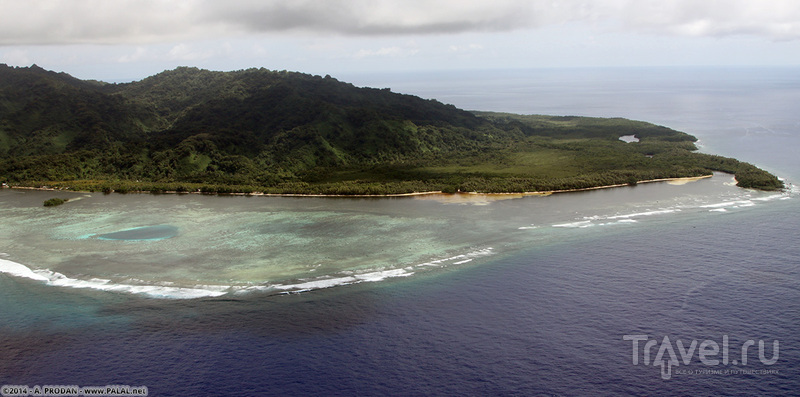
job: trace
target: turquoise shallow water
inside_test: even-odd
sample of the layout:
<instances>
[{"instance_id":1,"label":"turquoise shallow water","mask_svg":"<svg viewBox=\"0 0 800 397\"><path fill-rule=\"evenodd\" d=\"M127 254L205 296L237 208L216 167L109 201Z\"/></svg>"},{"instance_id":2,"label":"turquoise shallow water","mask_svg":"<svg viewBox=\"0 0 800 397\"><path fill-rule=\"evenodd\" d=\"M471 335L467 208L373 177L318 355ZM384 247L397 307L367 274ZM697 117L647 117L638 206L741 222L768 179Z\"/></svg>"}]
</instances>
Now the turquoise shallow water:
<instances>
[{"instance_id":1,"label":"turquoise shallow water","mask_svg":"<svg viewBox=\"0 0 800 397\"><path fill-rule=\"evenodd\" d=\"M169 225L155 225L153 226L143 226L111 233L101 234L93 237L106 240L139 241L145 240L146 241L161 240L174 237L178 234L179 229L175 226Z\"/></svg>"},{"instance_id":2,"label":"turquoise shallow water","mask_svg":"<svg viewBox=\"0 0 800 397\"><path fill-rule=\"evenodd\" d=\"M16 272L56 287L88 288L144 294L154 297L191 298L253 292L269 293L324 288L338 285L377 281L479 263L498 255L508 255L533 245L546 244L571 233L571 229L631 227L665 219L683 220L689 217L735 212L794 198L793 192L775 193L750 191L734 187L731 176L720 174L712 178L692 181L650 183L632 187L547 196L479 195L437 195L409 198L357 199L255 197L218 197L195 195L116 195L65 193L76 197L57 209L35 206L52 192L3 190L0 194L0 212L4 220L5 261L16 263Z\"/></svg>"}]
</instances>

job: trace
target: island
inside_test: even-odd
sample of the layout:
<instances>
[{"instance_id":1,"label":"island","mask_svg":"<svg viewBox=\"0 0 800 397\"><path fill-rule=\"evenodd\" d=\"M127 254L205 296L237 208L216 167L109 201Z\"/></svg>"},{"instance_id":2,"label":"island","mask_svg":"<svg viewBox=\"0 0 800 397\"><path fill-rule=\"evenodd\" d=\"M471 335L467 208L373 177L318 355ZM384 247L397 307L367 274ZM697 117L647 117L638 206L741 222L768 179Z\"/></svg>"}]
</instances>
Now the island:
<instances>
[{"instance_id":1,"label":"island","mask_svg":"<svg viewBox=\"0 0 800 397\"><path fill-rule=\"evenodd\" d=\"M530 115L468 111L438 101L393 92L388 88L357 87L331 77L255 68L222 73L185 66L130 83L114 84L77 78L37 67L12 67L0 64L0 181L9 186L112 192L195 192L225 194L396 195L424 192L473 192L496 193L561 191L634 184L644 181L705 176L717 171L734 174L739 187L769 190L783 189L783 183L775 176L751 164L730 158L697 152L693 135L649 123L618 118Z\"/></svg>"},{"instance_id":2,"label":"island","mask_svg":"<svg viewBox=\"0 0 800 397\"><path fill-rule=\"evenodd\" d=\"M55 198L50 198L52 199L48 199L43 202L43 206L48 207L58 206L63 204L70 200L69 199Z\"/></svg>"}]
</instances>

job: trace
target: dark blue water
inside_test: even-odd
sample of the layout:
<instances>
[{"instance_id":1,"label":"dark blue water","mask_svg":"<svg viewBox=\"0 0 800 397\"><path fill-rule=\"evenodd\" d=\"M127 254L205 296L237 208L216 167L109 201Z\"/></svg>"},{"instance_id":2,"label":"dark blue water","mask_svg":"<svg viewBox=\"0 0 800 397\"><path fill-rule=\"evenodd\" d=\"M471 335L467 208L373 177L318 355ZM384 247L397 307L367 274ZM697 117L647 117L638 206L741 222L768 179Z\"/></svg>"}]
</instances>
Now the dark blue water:
<instances>
[{"instance_id":1,"label":"dark blue water","mask_svg":"<svg viewBox=\"0 0 800 397\"><path fill-rule=\"evenodd\" d=\"M0 275L1 318L16 321L0 323L0 384L146 385L152 395L593 395L797 395L800 382L800 205L795 197L744 211L662 219L617 227L570 229L560 239L498 257L476 266L375 283L353 285L289 295L251 295L193 300L165 300L95 291L61 289ZM676 349L676 342L730 341L730 359L740 359L742 343L752 339L747 365L703 364L696 350L687 365L673 366L670 379L664 379L659 365L644 365L641 344L638 365L632 363L632 342L622 339L626 335L642 335L657 341L654 356L667 336ZM736 133L741 131L721 115L731 109L705 115L720 118L721 128L690 131L722 147L729 145L774 169L800 170L785 141L798 142L800 128L783 130L788 134L764 134L762 145L780 156L748 148ZM692 87L710 101L721 88L739 84L748 90L753 81L730 80ZM773 357L772 341L780 341L776 363L767 366L758 358L758 341L766 342L765 361ZM643 102L633 96L615 99L619 110ZM679 84L662 82L668 98L685 77L677 76ZM724 140L725 131L731 131L733 143ZM579 87L569 86L567 92L583 92ZM568 104L565 95L553 97ZM798 116L780 113L787 120Z\"/></svg>"}]
</instances>

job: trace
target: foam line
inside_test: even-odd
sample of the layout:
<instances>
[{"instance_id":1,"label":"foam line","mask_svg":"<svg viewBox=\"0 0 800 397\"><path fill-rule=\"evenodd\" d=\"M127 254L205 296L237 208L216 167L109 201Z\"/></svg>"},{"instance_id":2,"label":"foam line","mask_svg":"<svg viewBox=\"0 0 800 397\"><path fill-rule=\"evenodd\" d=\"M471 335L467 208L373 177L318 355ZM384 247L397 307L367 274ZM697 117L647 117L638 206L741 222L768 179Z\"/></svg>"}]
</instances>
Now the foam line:
<instances>
[{"instance_id":1,"label":"foam line","mask_svg":"<svg viewBox=\"0 0 800 397\"><path fill-rule=\"evenodd\" d=\"M259 291L281 291L285 293L302 292L338 286L368 282L377 282L390 278L410 276L414 274L413 266L397 269L383 270L301 280L295 283L248 286L214 285L198 285L194 287L176 287L164 285L156 285L115 283L111 280L96 278L85 280L70 278L60 273L47 270L33 270L24 265L11 261L0 259L0 273L5 273L13 276L26 278L43 282L47 285L60 287L92 289L111 292L137 294L155 298L176 299L192 299L222 296L229 293L243 293ZM493 254L493 248L486 248L467 253L416 265L417 266L445 266L449 264L457 265L471 262L476 258Z\"/></svg>"},{"instance_id":2,"label":"foam line","mask_svg":"<svg viewBox=\"0 0 800 397\"><path fill-rule=\"evenodd\" d=\"M14 276L26 278L37 281L41 281L51 286L92 289L105 291L138 294L157 298L190 299L221 296L227 293L229 286L198 286L194 288L151 285L117 284L110 280L93 278L88 280L82 280L70 278L60 273L47 270L32 270L24 265L11 261L0 259L0 272Z\"/></svg>"},{"instance_id":3,"label":"foam line","mask_svg":"<svg viewBox=\"0 0 800 397\"><path fill-rule=\"evenodd\" d=\"M663 210L658 210L636 213L620 215L610 216L605 219L626 219L634 217L648 216L659 215L674 213L680 211L679 209L667 209Z\"/></svg>"},{"instance_id":4,"label":"foam line","mask_svg":"<svg viewBox=\"0 0 800 397\"><path fill-rule=\"evenodd\" d=\"M585 220L587 221L580 221L568 223L560 224L556 224L552 225L553 227L570 228L584 228L588 227L593 226L593 225L590 220Z\"/></svg>"},{"instance_id":5,"label":"foam line","mask_svg":"<svg viewBox=\"0 0 800 397\"><path fill-rule=\"evenodd\" d=\"M749 200L740 200L738 201L730 201L712 204L703 205L699 208L716 208L735 207L748 206L752 206L755 204Z\"/></svg>"},{"instance_id":6,"label":"foam line","mask_svg":"<svg viewBox=\"0 0 800 397\"><path fill-rule=\"evenodd\" d=\"M441 259L423 263L416 265L417 267L426 266L445 266L449 264L453 264L455 265L469 262L473 259L479 257L487 256L493 254L493 247L482 249L470 252L466 254L457 255L452 257Z\"/></svg>"},{"instance_id":7,"label":"foam line","mask_svg":"<svg viewBox=\"0 0 800 397\"><path fill-rule=\"evenodd\" d=\"M29 268L21 264L3 259L0 259L0 273L4 273L9 274L14 276L26 278L38 281L49 281L48 278L33 271Z\"/></svg>"}]
</instances>

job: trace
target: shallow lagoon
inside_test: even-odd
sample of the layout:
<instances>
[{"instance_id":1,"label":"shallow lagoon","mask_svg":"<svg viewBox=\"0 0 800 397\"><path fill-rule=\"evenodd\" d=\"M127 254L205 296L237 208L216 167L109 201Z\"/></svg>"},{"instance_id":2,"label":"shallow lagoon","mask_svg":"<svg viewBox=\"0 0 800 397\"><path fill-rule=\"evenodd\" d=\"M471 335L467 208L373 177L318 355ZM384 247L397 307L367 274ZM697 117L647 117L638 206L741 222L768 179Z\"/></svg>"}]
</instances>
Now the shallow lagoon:
<instances>
[{"instance_id":1,"label":"shallow lagoon","mask_svg":"<svg viewBox=\"0 0 800 397\"><path fill-rule=\"evenodd\" d=\"M144 240L147 241L161 240L174 237L179 233L179 228L173 225L155 225L153 226L144 226L105 234L97 235L96 238L106 240L140 241Z\"/></svg>"},{"instance_id":2,"label":"shallow lagoon","mask_svg":"<svg viewBox=\"0 0 800 397\"><path fill-rule=\"evenodd\" d=\"M736 188L731 175L719 174L713 178L650 183L637 186L548 195L436 195L394 198L326 198L213 196L195 195L112 195L77 193L67 204L57 208L31 206L52 192L7 190L0 191L0 213L4 220L3 238L7 241L6 258L51 279L53 285L110 290L143 293L155 297L196 297L253 292L276 293L382 280L479 263L497 255L507 255L528 247L556 241L573 228L635 227L639 223L668 220L677 221L709 212L741 211L773 201L791 199L792 193L767 193Z\"/></svg>"}]
</instances>

